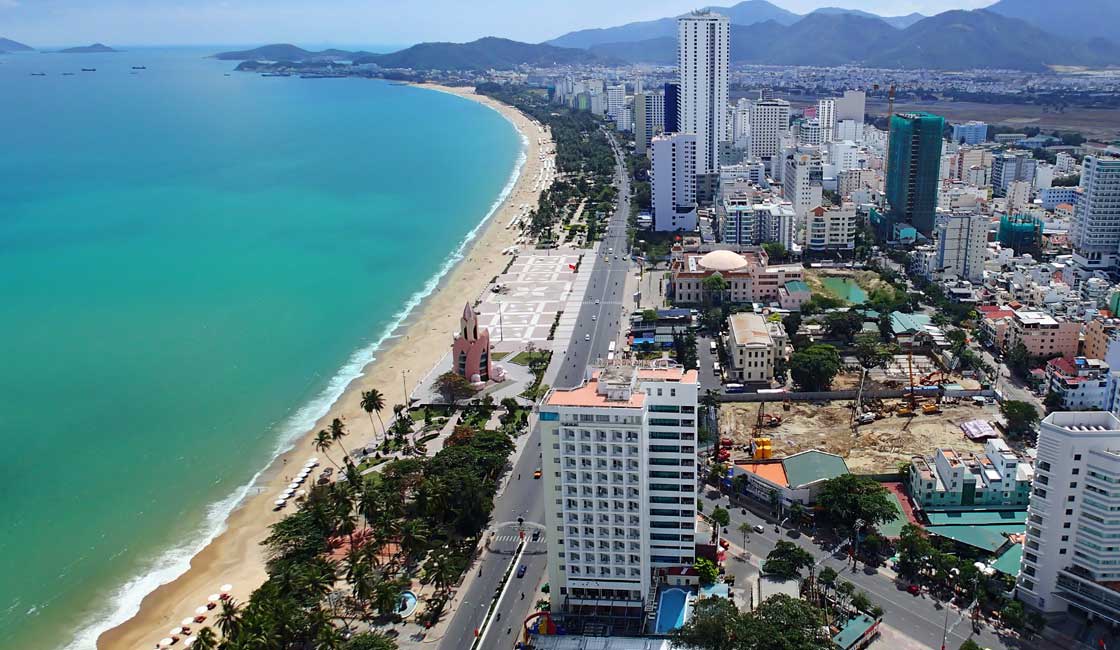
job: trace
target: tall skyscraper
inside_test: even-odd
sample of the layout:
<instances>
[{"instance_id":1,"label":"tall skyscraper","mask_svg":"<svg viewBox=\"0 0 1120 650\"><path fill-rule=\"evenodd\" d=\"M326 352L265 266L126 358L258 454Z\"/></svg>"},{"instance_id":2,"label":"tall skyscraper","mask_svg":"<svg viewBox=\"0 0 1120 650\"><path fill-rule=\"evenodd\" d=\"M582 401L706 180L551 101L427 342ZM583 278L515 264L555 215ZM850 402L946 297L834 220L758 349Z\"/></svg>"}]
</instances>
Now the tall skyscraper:
<instances>
[{"instance_id":1,"label":"tall skyscraper","mask_svg":"<svg viewBox=\"0 0 1120 650\"><path fill-rule=\"evenodd\" d=\"M694 133L667 133L653 138L651 143L652 155L650 172L654 230L659 231L691 231L697 228L696 166L698 155L698 138Z\"/></svg>"},{"instance_id":2,"label":"tall skyscraper","mask_svg":"<svg viewBox=\"0 0 1120 650\"><path fill-rule=\"evenodd\" d=\"M633 112L635 140L635 149L637 154L642 155L647 153L652 137L664 131L665 113L665 98L663 94L656 92L641 92L634 95Z\"/></svg>"},{"instance_id":3,"label":"tall skyscraper","mask_svg":"<svg viewBox=\"0 0 1120 650\"><path fill-rule=\"evenodd\" d=\"M696 173L705 174L719 171L719 142L726 132L730 25L727 17L711 12L694 12L678 19L678 66L681 87L679 131L696 134L698 146Z\"/></svg>"},{"instance_id":4,"label":"tall skyscraper","mask_svg":"<svg viewBox=\"0 0 1120 650\"><path fill-rule=\"evenodd\" d=\"M792 204L797 219L803 220L808 211L822 204L823 186L822 161L819 152L814 148L799 148L788 153L785 157L782 179L782 194L784 199Z\"/></svg>"},{"instance_id":5,"label":"tall skyscraper","mask_svg":"<svg viewBox=\"0 0 1120 650\"><path fill-rule=\"evenodd\" d=\"M752 106L750 115L751 135L749 152L751 157L764 161L773 174L773 162L779 161L782 137L786 135L789 129L790 104L783 100L768 99L755 102Z\"/></svg>"},{"instance_id":6,"label":"tall skyscraper","mask_svg":"<svg viewBox=\"0 0 1120 650\"><path fill-rule=\"evenodd\" d=\"M942 277L953 277L974 282L982 280L990 221L990 217L981 214L961 213L950 215L938 229L938 243L936 267Z\"/></svg>"},{"instance_id":7,"label":"tall skyscraper","mask_svg":"<svg viewBox=\"0 0 1120 650\"><path fill-rule=\"evenodd\" d=\"M606 87L607 103L607 116L617 122L625 105L626 97L624 85L620 84Z\"/></svg>"},{"instance_id":8,"label":"tall skyscraper","mask_svg":"<svg viewBox=\"0 0 1120 650\"><path fill-rule=\"evenodd\" d=\"M1120 550L1115 537L1120 521L1115 504L1118 498L1117 485L1120 480L1120 421L1111 412L1053 412L1039 424L1033 485L1026 522L1026 536L1017 584L1017 595L1023 602L1048 614L1063 613L1072 608L1109 622L1120 621L1120 594L1115 590L1120 578Z\"/></svg>"},{"instance_id":9,"label":"tall skyscraper","mask_svg":"<svg viewBox=\"0 0 1120 650\"><path fill-rule=\"evenodd\" d=\"M863 125L865 117L866 103L866 93L861 90L848 90L843 93L843 96L834 100L835 119L836 123L845 120L851 120Z\"/></svg>"},{"instance_id":10,"label":"tall skyscraper","mask_svg":"<svg viewBox=\"0 0 1120 650\"><path fill-rule=\"evenodd\" d=\"M890 122L890 134L886 183L886 195L891 207L891 219L893 223L908 223L927 237L932 234L937 203L944 123L943 117L927 113L906 113L893 115Z\"/></svg>"},{"instance_id":11,"label":"tall skyscraper","mask_svg":"<svg viewBox=\"0 0 1120 650\"><path fill-rule=\"evenodd\" d=\"M818 101L817 116L821 131L821 143L831 142L835 137L836 115L835 110L836 100L832 99L822 99Z\"/></svg>"},{"instance_id":12,"label":"tall skyscraper","mask_svg":"<svg viewBox=\"0 0 1120 650\"><path fill-rule=\"evenodd\" d=\"M643 619L657 573L692 566L695 556L696 530L697 413L698 389L697 372L660 362L654 365L609 364L576 389L553 389L542 401L539 412L548 548L548 565L552 612L570 612L584 605L609 606L613 611Z\"/></svg>"},{"instance_id":13,"label":"tall skyscraper","mask_svg":"<svg viewBox=\"0 0 1120 650\"><path fill-rule=\"evenodd\" d=\"M735 148L743 150L747 150L749 146L751 101L745 98L741 98L737 103L732 110L731 133L731 140Z\"/></svg>"},{"instance_id":14,"label":"tall skyscraper","mask_svg":"<svg viewBox=\"0 0 1120 650\"><path fill-rule=\"evenodd\" d=\"M1120 158L1087 156L1082 160L1081 193L1071 231L1071 237L1074 250L1074 262L1082 271L1111 270L1117 266L1120 243Z\"/></svg>"},{"instance_id":15,"label":"tall skyscraper","mask_svg":"<svg viewBox=\"0 0 1120 650\"><path fill-rule=\"evenodd\" d=\"M664 131L668 133L680 132L679 106L680 102L680 84L677 82L668 82L664 84Z\"/></svg>"}]
</instances>

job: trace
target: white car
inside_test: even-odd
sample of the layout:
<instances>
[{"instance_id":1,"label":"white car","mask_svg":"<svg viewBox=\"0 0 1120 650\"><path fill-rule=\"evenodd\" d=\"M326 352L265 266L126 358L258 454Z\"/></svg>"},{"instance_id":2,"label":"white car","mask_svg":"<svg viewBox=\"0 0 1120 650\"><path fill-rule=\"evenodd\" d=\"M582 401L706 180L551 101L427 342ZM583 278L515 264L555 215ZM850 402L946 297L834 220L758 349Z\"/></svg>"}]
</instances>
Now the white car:
<instances>
[{"instance_id":1,"label":"white car","mask_svg":"<svg viewBox=\"0 0 1120 650\"><path fill-rule=\"evenodd\" d=\"M597 319L597 315L593 314L591 317L592 321L596 321Z\"/></svg>"},{"instance_id":2,"label":"white car","mask_svg":"<svg viewBox=\"0 0 1120 650\"><path fill-rule=\"evenodd\" d=\"M590 334L585 334L585 341L590 341Z\"/></svg>"}]
</instances>

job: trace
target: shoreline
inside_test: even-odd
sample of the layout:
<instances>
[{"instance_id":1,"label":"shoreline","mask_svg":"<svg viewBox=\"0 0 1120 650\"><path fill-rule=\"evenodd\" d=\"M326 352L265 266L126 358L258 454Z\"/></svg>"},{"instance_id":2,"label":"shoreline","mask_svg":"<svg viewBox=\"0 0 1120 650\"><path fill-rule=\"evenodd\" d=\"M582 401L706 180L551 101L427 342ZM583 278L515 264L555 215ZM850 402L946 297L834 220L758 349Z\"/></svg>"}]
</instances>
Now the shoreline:
<instances>
[{"instance_id":1,"label":"shoreline","mask_svg":"<svg viewBox=\"0 0 1120 650\"><path fill-rule=\"evenodd\" d=\"M289 441L280 441L277 454L244 490L245 495L225 519L218 533L191 560L186 572L146 593L134 614L97 635L96 648L103 649L150 647L183 617L191 615L221 583L232 583L232 597L242 603L266 578L264 553L259 543L267 536L269 527L291 510L272 511L272 501L288 482L283 473L290 461L293 470L311 456L322 456L309 445L315 431L326 426L335 417L343 417L351 435L348 447L371 438L373 431L366 413L359 407L361 392L374 386L384 394L387 412L395 404L405 403L404 383L413 388L447 352L464 301L479 296L493 277L501 273L508 260L500 251L515 244L521 230L507 227L524 204L535 205L539 200L538 182L543 167L542 152L551 151L551 141L538 124L513 107L474 93L474 89L410 83L416 87L453 94L495 110L516 128L523 144L518 164L505 188L486 217L465 236L463 245L451 253L448 262L418 294L428 291L409 309L408 302L400 308L398 324L372 345L372 356L311 428Z\"/></svg>"}]
</instances>

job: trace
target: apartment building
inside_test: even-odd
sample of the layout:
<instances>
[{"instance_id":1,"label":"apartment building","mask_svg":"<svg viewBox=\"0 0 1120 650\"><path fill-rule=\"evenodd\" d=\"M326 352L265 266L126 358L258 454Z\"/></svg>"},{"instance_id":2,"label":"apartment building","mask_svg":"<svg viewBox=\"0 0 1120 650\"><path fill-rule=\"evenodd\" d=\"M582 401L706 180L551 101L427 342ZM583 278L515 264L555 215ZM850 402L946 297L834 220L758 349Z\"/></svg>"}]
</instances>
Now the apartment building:
<instances>
[{"instance_id":1,"label":"apartment building","mask_svg":"<svg viewBox=\"0 0 1120 650\"><path fill-rule=\"evenodd\" d=\"M1108 410L1111 397L1109 383L1109 366L1104 360L1093 358L1077 357L1070 361L1060 357L1048 361L1046 369L1049 393L1057 395L1060 410L1074 411L1081 410Z\"/></svg>"},{"instance_id":2,"label":"apartment building","mask_svg":"<svg viewBox=\"0 0 1120 650\"><path fill-rule=\"evenodd\" d=\"M1007 334L1007 343L1010 349L1022 342L1031 357L1046 358L1059 355L1071 362L1077 355L1079 345L1080 325L1077 321L1059 320L1044 312L1019 309L1011 317Z\"/></svg>"},{"instance_id":3,"label":"apartment building","mask_svg":"<svg viewBox=\"0 0 1120 650\"><path fill-rule=\"evenodd\" d=\"M1120 420L1109 412L1053 412L1041 422L1038 435L1034 485L1029 502L1024 550L1016 587L1019 599L1047 614L1058 614L1073 609L1114 624L1120 622L1120 493Z\"/></svg>"},{"instance_id":4,"label":"apartment building","mask_svg":"<svg viewBox=\"0 0 1120 650\"><path fill-rule=\"evenodd\" d=\"M857 227L857 218L854 205L846 201L842 206L825 208L818 206L808 211L805 217L805 249L806 253L823 254L839 252L849 252L854 250Z\"/></svg>"},{"instance_id":5,"label":"apartment building","mask_svg":"<svg viewBox=\"0 0 1120 650\"><path fill-rule=\"evenodd\" d=\"M652 158L650 171L654 230L659 231L694 231L697 227L696 169L698 152L697 136L690 133L668 133L651 138Z\"/></svg>"},{"instance_id":6,"label":"apartment building","mask_svg":"<svg viewBox=\"0 0 1120 650\"><path fill-rule=\"evenodd\" d=\"M616 608L629 612L641 611L656 584L655 577L667 570L690 566L694 563L696 535L697 407L699 385L696 372L664 361L646 364L608 364L576 388L551 390L539 407L549 565L552 611L568 611L570 606Z\"/></svg>"},{"instance_id":7,"label":"apartment building","mask_svg":"<svg viewBox=\"0 0 1120 650\"><path fill-rule=\"evenodd\" d=\"M990 509L1024 507L1029 501L1031 484L1034 474L1030 459L1014 453L1002 439L987 439L983 453L963 452L939 448L931 457L915 456L911 459L909 477L909 493L914 502L926 510L958 510L982 508Z\"/></svg>"}]
</instances>

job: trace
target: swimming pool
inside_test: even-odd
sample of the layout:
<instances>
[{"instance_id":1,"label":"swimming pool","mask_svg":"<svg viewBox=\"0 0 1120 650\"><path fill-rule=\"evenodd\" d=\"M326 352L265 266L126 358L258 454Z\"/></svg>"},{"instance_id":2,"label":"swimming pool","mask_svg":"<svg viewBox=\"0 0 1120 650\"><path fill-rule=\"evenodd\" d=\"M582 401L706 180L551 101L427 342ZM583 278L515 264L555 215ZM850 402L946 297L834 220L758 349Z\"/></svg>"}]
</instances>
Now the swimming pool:
<instances>
[{"instance_id":1,"label":"swimming pool","mask_svg":"<svg viewBox=\"0 0 1120 650\"><path fill-rule=\"evenodd\" d=\"M398 608L396 613L403 618L407 618L409 616L415 611L417 604L417 597L413 592L406 590L400 595Z\"/></svg>"},{"instance_id":2,"label":"swimming pool","mask_svg":"<svg viewBox=\"0 0 1120 650\"><path fill-rule=\"evenodd\" d=\"M659 598L655 628L655 634L666 634L675 629L682 627L687 620L689 600L691 595L689 591L683 588L676 587L663 590Z\"/></svg>"}]
</instances>

